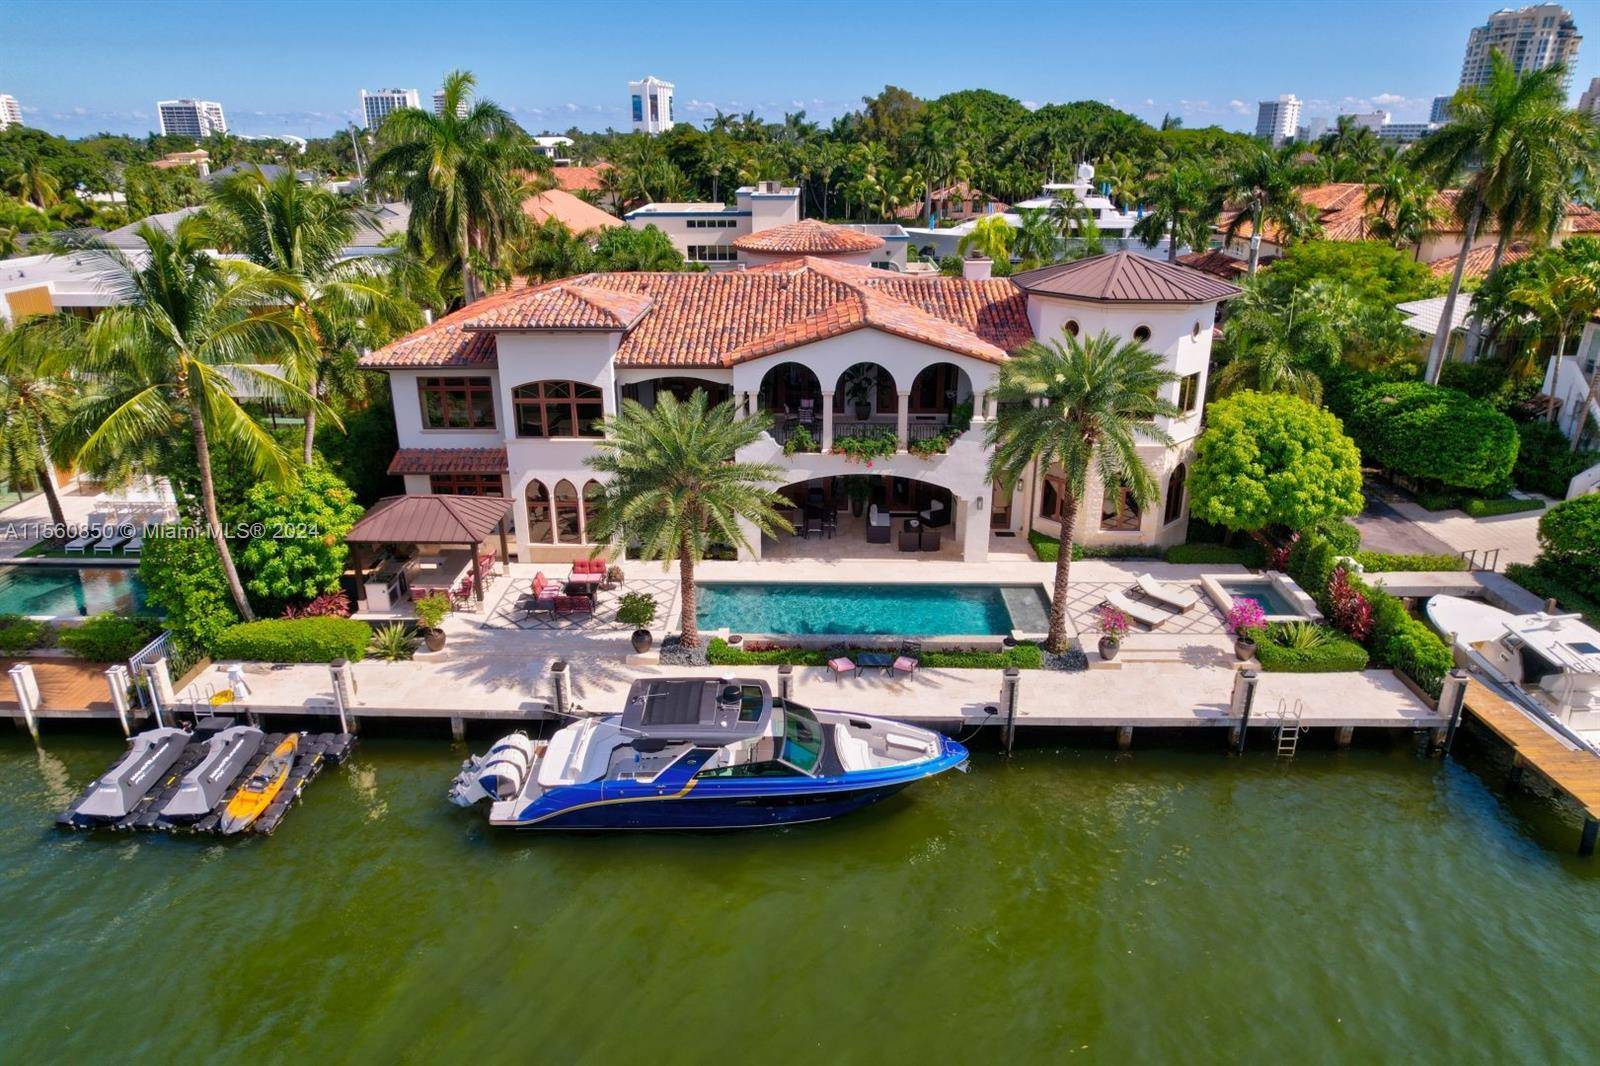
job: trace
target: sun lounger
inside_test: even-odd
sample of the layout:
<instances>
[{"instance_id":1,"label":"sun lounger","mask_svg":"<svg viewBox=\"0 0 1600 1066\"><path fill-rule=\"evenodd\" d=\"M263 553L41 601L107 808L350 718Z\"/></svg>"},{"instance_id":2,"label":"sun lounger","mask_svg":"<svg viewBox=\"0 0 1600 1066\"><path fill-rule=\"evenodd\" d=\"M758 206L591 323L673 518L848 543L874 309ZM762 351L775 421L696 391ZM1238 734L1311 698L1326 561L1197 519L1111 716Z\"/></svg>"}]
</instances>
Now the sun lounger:
<instances>
[{"instance_id":1,"label":"sun lounger","mask_svg":"<svg viewBox=\"0 0 1600 1066\"><path fill-rule=\"evenodd\" d=\"M113 520L103 527L104 535L94 542L93 548L94 554L110 554L131 538L126 531L128 527L123 523Z\"/></svg>"},{"instance_id":2,"label":"sun lounger","mask_svg":"<svg viewBox=\"0 0 1600 1066\"><path fill-rule=\"evenodd\" d=\"M106 515L97 513L88 516L83 534L67 542L63 549L66 553L73 554L83 553L100 539L103 533L102 527L110 518Z\"/></svg>"},{"instance_id":3,"label":"sun lounger","mask_svg":"<svg viewBox=\"0 0 1600 1066\"><path fill-rule=\"evenodd\" d=\"M1153 629L1158 628L1174 616L1170 613L1150 605L1132 599L1120 591L1112 591L1106 595L1106 601L1129 617L1146 625Z\"/></svg>"},{"instance_id":4,"label":"sun lounger","mask_svg":"<svg viewBox=\"0 0 1600 1066\"><path fill-rule=\"evenodd\" d=\"M140 555L145 537L145 528L140 528L131 539L122 546L122 550L125 555Z\"/></svg>"},{"instance_id":5,"label":"sun lounger","mask_svg":"<svg viewBox=\"0 0 1600 1066\"><path fill-rule=\"evenodd\" d=\"M1171 607L1180 612L1186 612L1198 604L1201 597L1196 589L1166 584L1157 580L1151 574L1142 574L1137 579L1138 588L1149 598Z\"/></svg>"}]
</instances>

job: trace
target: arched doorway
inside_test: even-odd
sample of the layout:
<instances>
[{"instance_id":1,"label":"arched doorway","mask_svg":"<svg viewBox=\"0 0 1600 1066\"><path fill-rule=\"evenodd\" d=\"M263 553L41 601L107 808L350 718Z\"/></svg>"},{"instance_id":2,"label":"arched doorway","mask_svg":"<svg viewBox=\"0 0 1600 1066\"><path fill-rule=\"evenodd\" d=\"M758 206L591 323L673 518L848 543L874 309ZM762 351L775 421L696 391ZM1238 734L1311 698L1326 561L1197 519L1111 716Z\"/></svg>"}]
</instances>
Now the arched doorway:
<instances>
[{"instance_id":1,"label":"arched doorway","mask_svg":"<svg viewBox=\"0 0 1600 1066\"><path fill-rule=\"evenodd\" d=\"M553 506L554 524L558 542L566 544L582 543L582 531L579 495L576 488L570 480L562 479L556 483L553 493Z\"/></svg>"},{"instance_id":2,"label":"arched doorway","mask_svg":"<svg viewBox=\"0 0 1600 1066\"><path fill-rule=\"evenodd\" d=\"M546 544L553 543L553 528L550 497L547 487L536 478L528 483L525 494L530 542Z\"/></svg>"},{"instance_id":3,"label":"arched doorway","mask_svg":"<svg viewBox=\"0 0 1600 1066\"><path fill-rule=\"evenodd\" d=\"M591 479L584 484L582 499L581 522L584 543L593 544L598 542L594 530L594 523L600 499L603 495L603 486L596 480Z\"/></svg>"},{"instance_id":4,"label":"arched doorway","mask_svg":"<svg viewBox=\"0 0 1600 1066\"><path fill-rule=\"evenodd\" d=\"M758 409L770 413L773 420L772 434L779 445L785 444L798 427L804 427L814 440L821 440L822 391L819 379L810 368L795 362L784 362L768 370L763 377L758 393Z\"/></svg>"},{"instance_id":5,"label":"arched doorway","mask_svg":"<svg viewBox=\"0 0 1600 1066\"><path fill-rule=\"evenodd\" d=\"M841 374L834 389L834 414L845 416L846 420L867 421L876 419L893 423L898 408L898 399L894 378L886 368L874 362L861 362L850 367Z\"/></svg>"},{"instance_id":6,"label":"arched doorway","mask_svg":"<svg viewBox=\"0 0 1600 1066\"><path fill-rule=\"evenodd\" d=\"M1163 511L1163 524L1167 525L1177 521L1184 513L1185 494L1187 470L1185 464L1180 463L1174 470L1169 479Z\"/></svg>"}]
</instances>

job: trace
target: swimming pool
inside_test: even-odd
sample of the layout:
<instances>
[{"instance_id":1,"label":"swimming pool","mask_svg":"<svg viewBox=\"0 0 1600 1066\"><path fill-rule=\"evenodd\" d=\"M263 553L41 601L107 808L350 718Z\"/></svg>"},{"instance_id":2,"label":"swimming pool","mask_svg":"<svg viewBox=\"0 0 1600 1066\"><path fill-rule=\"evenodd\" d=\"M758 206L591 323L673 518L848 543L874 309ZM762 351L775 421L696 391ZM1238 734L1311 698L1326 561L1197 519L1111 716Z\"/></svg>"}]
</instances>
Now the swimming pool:
<instances>
[{"instance_id":1,"label":"swimming pool","mask_svg":"<svg viewBox=\"0 0 1600 1066\"><path fill-rule=\"evenodd\" d=\"M1008 636L1014 631L1042 632L1048 629L1048 600L1041 585L805 584L761 583L711 583L700 585L697 618L702 629L728 629L734 632L790 635L845 634L923 636Z\"/></svg>"},{"instance_id":2,"label":"swimming pool","mask_svg":"<svg viewBox=\"0 0 1600 1066\"><path fill-rule=\"evenodd\" d=\"M108 612L123 614L152 614L145 602L145 591L132 567L73 567L0 564L0 613L39 616L73 617Z\"/></svg>"},{"instance_id":3,"label":"swimming pool","mask_svg":"<svg viewBox=\"0 0 1600 1066\"><path fill-rule=\"evenodd\" d=\"M1261 607L1264 614L1268 616L1291 615L1300 613L1299 608L1279 592L1276 586L1269 580L1258 580L1254 581L1235 581L1227 583L1225 587L1235 599L1246 598L1253 600Z\"/></svg>"}]
</instances>

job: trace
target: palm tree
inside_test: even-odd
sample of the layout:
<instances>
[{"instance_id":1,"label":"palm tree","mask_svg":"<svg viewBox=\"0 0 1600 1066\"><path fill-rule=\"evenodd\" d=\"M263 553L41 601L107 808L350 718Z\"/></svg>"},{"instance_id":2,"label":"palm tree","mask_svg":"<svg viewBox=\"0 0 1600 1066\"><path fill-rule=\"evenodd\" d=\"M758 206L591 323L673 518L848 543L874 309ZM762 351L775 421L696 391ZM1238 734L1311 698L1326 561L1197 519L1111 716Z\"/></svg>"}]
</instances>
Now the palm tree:
<instances>
[{"instance_id":1,"label":"palm tree","mask_svg":"<svg viewBox=\"0 0 1600 1066\"><path fill-rule=\"evenodd\" d=\"M1168 168L1145 188L1145 213L1135 224L1132 231L1148 247L1155 247L1164 237L1169 239L1167 262L1176 262L1179 245L1201 250L1209 245L1212 231L1223 204L1222 188L1197 163L1180 162Z\"/></svg>"},{"instance_id":2,"label":"palm tree","mask_svg":"<svg viewBox=\"0 0 1600 1066\"><path fill-rule=\"evenodd\" d=\"M408 232L412 251L427 249L456 258L462 275L463 299L469 303L482 296L478 275L497 266L504 246L524 221L517 192L523 171L547 168L549 162L536 152L507 112L493 102L472 99L475 77L458 69L445 78L441 113L411 108L395 111L385 120L381 138L388 144L371 163L374 181L393 180L412 207Z\"/></svg>"},{"instance_id":3,"label":"palm tree","mask_svg":"<svg viewBox=\"0 0 1600 1066\"><path fill-rule=\"evenodd\" d=\"M1249 285L1230 309L1220 353L1229 359L1213 379L1219 397L1241 390L1288 393L1319 404L1323 386L1315 368L1330 368L1338 362L1341 351L1340 323L1345 309L1339 295L1315 284L1290 295L1281 303L1268 298L1257 285Z\"/></svg>"},{"instance_id":4,"label":"palm tree","mask_svg":"<svg viewBox=\"0 0 1600 1066\"><path fill-rule=\"evenodd\" d=\"M62 334L58 323L46 318L32 318L8 330L0 323L0 418L0 478L14 486L36 479L46 499L53 524L64 527L66 519L52 474L55 464L52 440L67 422L78 391L64 371L67 355L59 342Z\"/></svg>"},{"instance_id":5,"label":"palm tree","mask_svg":"<svg viewBox=\"0 0 1600 1066\"><path fill-rule=\"evenodd\" d=\"M1491 54L1491 71L1487 83L1462 89L1452 98L1449 124L1423 140L1413 151L1418 165L1444 185L1469 171L1459 206L1465 209L1463 240L1439 320L1452 321L1464 271L1485 210L1497 214L1511 202L1544 195L1532 191L1588 183L1594 172L1598 138L1592 118L1565 108L1564 67L1560 64L1518 75L1502 54ZM1436 384L1441 373L1450 331L1439 330L1430 349L1424 380Z\"/></svg>"},{"instance_id":6,"label":"palm tree","mask_svg":"<svg viewBox=\"0 0 1600 1066\"><path fill-rule=\"evenodd\" d=\"M1068 650L1067 609L1076 517L1087 491L1091 467L1108 491L1125 488L1141 507L1156 498L1155 481L1138 453L1141 442L1168 445L1170 437L1154 420L1179 414L1176 405L1158 394L1178 377L1163 368L1163 358L1140 345L1105 332L1084 339L1064 331L1060 339L1025 344L1001 367L997 392L999 412L986 431L988 445L993 449L988 476L999 484L1015 484L1030 470L1062 469L1065 486L1047 647L1056 654Z\"/></svg>"},{"instance_id":7,"label":"palm tree","mask_svg":"<svg viewBox=\"0 0 1600 1066\"><path fill-rule=\"evenodd\" d=\"M1009 249L1014 233L1012 227L999 215L990 215L976 221L970 231L959 240L957 247L958 254L964 256L971 252L975 252L982 257L997 261L1002 260L1009 261L1010 255Z\"/></svg>"},{"instance_id":8,"label":"palm tree","mask_svg":"<svg viewBox=\"0 0 1600 1066\"><path fill-rule=\"evenodd\" d=\"M948 120L937 114L930 114L924 116L913 129L911 135L911 153L921 171L925 184L925 211L924 226L932 227L932 193L943 185L954 164L957 153L953 129Z\"/></svg>"},{"instance_id":9,"label":"palm tree","mask_svg":"<svg viewBox=\"0 0 1600 1066\"><path fill-rule=\"evenodd\" d=\"M296 365L308 349L295 309L305 296L296 280L250 262L212 255L204 222L188 217L171 232L146 224L134 231L144 246L137 259L102 241L86 245L88 254L103 265L100 283L114 301L87 329L79 369L104 382L106 393L85 404L70 427L74 461L90 468L115 466L127 454L187 431L192 441L206 526L216 547L234 602L244 620L253 619L220 519L212 469L212 441L240 456L258 479L289 482L296 471L292 459L240 403L240 388L311 411L322 404L293 382L304 377ZM266 369L263 364L282 364L285 375Z\"/></svg>"},{"instance_id":10,"label":"palm tree","mask_svg":"<svg viewBox=\"0 0 1600 1066\"><path fill-rule=\"evenodd\" d=\"M46 167L43 157L37 153L28 153L23 159L18 169L7 178L7 186L10 191L39 210L44 211L59 200L60 183L56 176Z\"/></svg>"},{"instance_id":11,"label":"palm tree","mask_svg":"<svg viewBox=\"0 0 1600 1066\"><path fill-rule=\"evenodd\" d=\"M1354 115L1340 115L1337 120L1335 129L1324 136L1319 146L1320 156L1330 160L1329 174L1336 180L1363 181L1379 169L1385 157L1385 148L1373 129L1358 122Z\"/></svg>"},{"instance_id":12,"label":"palm tree","mask_svg":"<svg viewBox=\"0 0 1600 1066\"><path fill-rule=\"evenodd\" d=\"M269 181L256 166L214 185L205 215L218 248L244 255L249 261L295 281L301 294L293 309L299 330L314 347L304 367L311 375L301 383L312 398L323 398L325 381L353 356L347 347L333 343L335 338L349 338L357 327L386 323L402 328L413 323L382 282L380 261L372 257L346 258L344 254L362 223L371 218L370 211L358 202L318 186L303 185L287 170ZM305 410L302 462L311 463L317 428L317 404Z\"/></svg>"},{"instance_id":13,"label":"palm tree","mask_svg":"<svg viewBox=\"0 0 1600 1066\"><path fill-rule=\"evenodd\" d=\"M1422 241L1444 218L1445 213L1434 186L1406 165L1395 163L1382 172L1367 189L1364 206L1374 214L1370 227L1370 236L1384 241L1398 250L1414 246L1414 258L1419 258Z\"/></svg>"},{"instance_id":14,"label":"palm tree","mask_svg":"<svg viewBox=\"0 0 1600 1066\"><path fill-rule=\"evenodd\" d=\"M550 217L540 224L531 227L512 254L512 261L517 273L537 281L548 281L584 273L594 268L592 233L576 234L556 217Z\"/></svg>"},{"instance_id":15,"label":"palm tree","mask_svg":"<svg viewBox=\"0 0 1600 1066\"><path fill-rule=\"evenodd\" d=\"M1554 333L1553 358L1558 359L1565 355L1567 336L1573 328L1590 319L1600 307L1600 265L1591 260L1574 261L1563 257L1549 257L1542 260L1530 279L1510 291L1509 299L1533 312L1547 334ZM1579 408L1579 418L1584 417L1600 386L1600 365L1596 365L1589 382L1586 403ZM1572 450L1576 452L1581 433L1573 432ZM1557 406L1550 407L1550 420L1555 421Z\"/></svg>"},{"instance_id":16,"label":"palm tree","mask_svg":"<svg viewBox=\"0 0 1600 1066\"><path fill-rule=\"evenodd\" d=\"M697 388L688 400L680 403L669 393L659 394L653 410L626 399L619 414L606 420L604 437L597 442L598 453L586 462L607 477L590 533L598 540L625 538L647 559L679 563L682 645L691 647L699 645L695 567L710 545L749 546L742 524L749 523L764 535L793 531L777 509L783 500L770 486L782 478L779 466L733 461L738 450L754 442L770 423L765 415L739 419L731 401L709 408L706 393Z\"/></svg>"},{"instance_id":17,"label":"palm tree","mask_svg":"<svg viewBox=\"0 0 1600 1066\"><path fill-rule=\"evenodd\" d=\"M1014 245L1011 250L1024 264L1041 265L1056 262L1058 239L1047 208L1026 208L1020 207L1015 210L1021 224L1013 233Z\"/></svg>"},{"instance_id":18,"label":"palm tree","mask_svg":"<svg viewBox=\"0 0 1600 1066\"><path fill-rule=\"evenodd\" d=\"M1305 236L1315 227L1309 211L1298 192L1293 145L1275 151L1262 146L1248 152L1238 163L1223 188L1226 199L1242 205L1227 227L1225 238L1232 241L1247 220L1251 226L1248 274L1254 276L1258 266L1262 226L1269 222L1288 237Z\"/></svg>"}]
</instances>

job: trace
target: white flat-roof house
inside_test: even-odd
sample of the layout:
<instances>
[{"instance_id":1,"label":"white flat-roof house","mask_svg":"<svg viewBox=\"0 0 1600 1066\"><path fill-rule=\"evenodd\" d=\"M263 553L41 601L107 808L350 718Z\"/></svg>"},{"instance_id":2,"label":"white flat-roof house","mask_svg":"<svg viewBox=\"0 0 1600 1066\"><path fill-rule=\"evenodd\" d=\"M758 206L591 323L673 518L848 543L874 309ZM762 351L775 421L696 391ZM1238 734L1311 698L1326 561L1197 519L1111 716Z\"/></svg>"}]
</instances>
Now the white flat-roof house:
<instances>
[{"instance_id":1,"label":"white flat-roof house","mask_svg":"<svg viewBox=\"0 0 1600 1066\"><path fill-rule=\"evenodd\" d=\"M772 180L737 189L735 205L707 202L651 203L635 208L623 217L635 230L655 225L689 261L704 264L713 271L758 265L799 255L825 256L843 262L900 271L906 270L908 238L905 230L897 224L831 224L799 218L800 190Z\"/></svg>"},{"instance_id":2,"label":"white flat-roof house","mask_svg":"<svg viewBox=\"0 0 1600 1066\"><path fill-rule=\"evenodd\" d=\"M867 514L838 526L867 552L935 551L947 558L983 562L993 533L1060 532L1062 479L1037 470L1016 486L991 483L985 432L995 414L998 373L1011 354L1033 339L1106 332L1144 342L1179 376L1168 392L1183 414L1163 422L1174 443L1143 449L1162 496L1144 510L1094 484L1078 513L1078 535L1086 543L1164 545L1183 541L1187 525L1186 470L1200 426L1216 306L1240 290L1208 274L1124 252L1044 268L1007 279L905 275L814 256L790 258L724 272L591 274L487 297L363 358L361 366L389 374L400 447L389 470L404 477L407 493L501 494L516 502L514 543L521 560L564 560L590 555L591 506L600 482L585 461L595 454L601 421L630 398L650 407L665 392L685 397L698 388L746 413L766 412L774 425L737 458L776 464L783 472L777 485L800 514L843 513L852 490L871 492ZM894 442L894 450L864 463L850 456L849 438ZM805 551L805 541L753 538L751 553ZM939 535L924 537L904 524L915 517Z\"/></svg>"}]
</instances>

